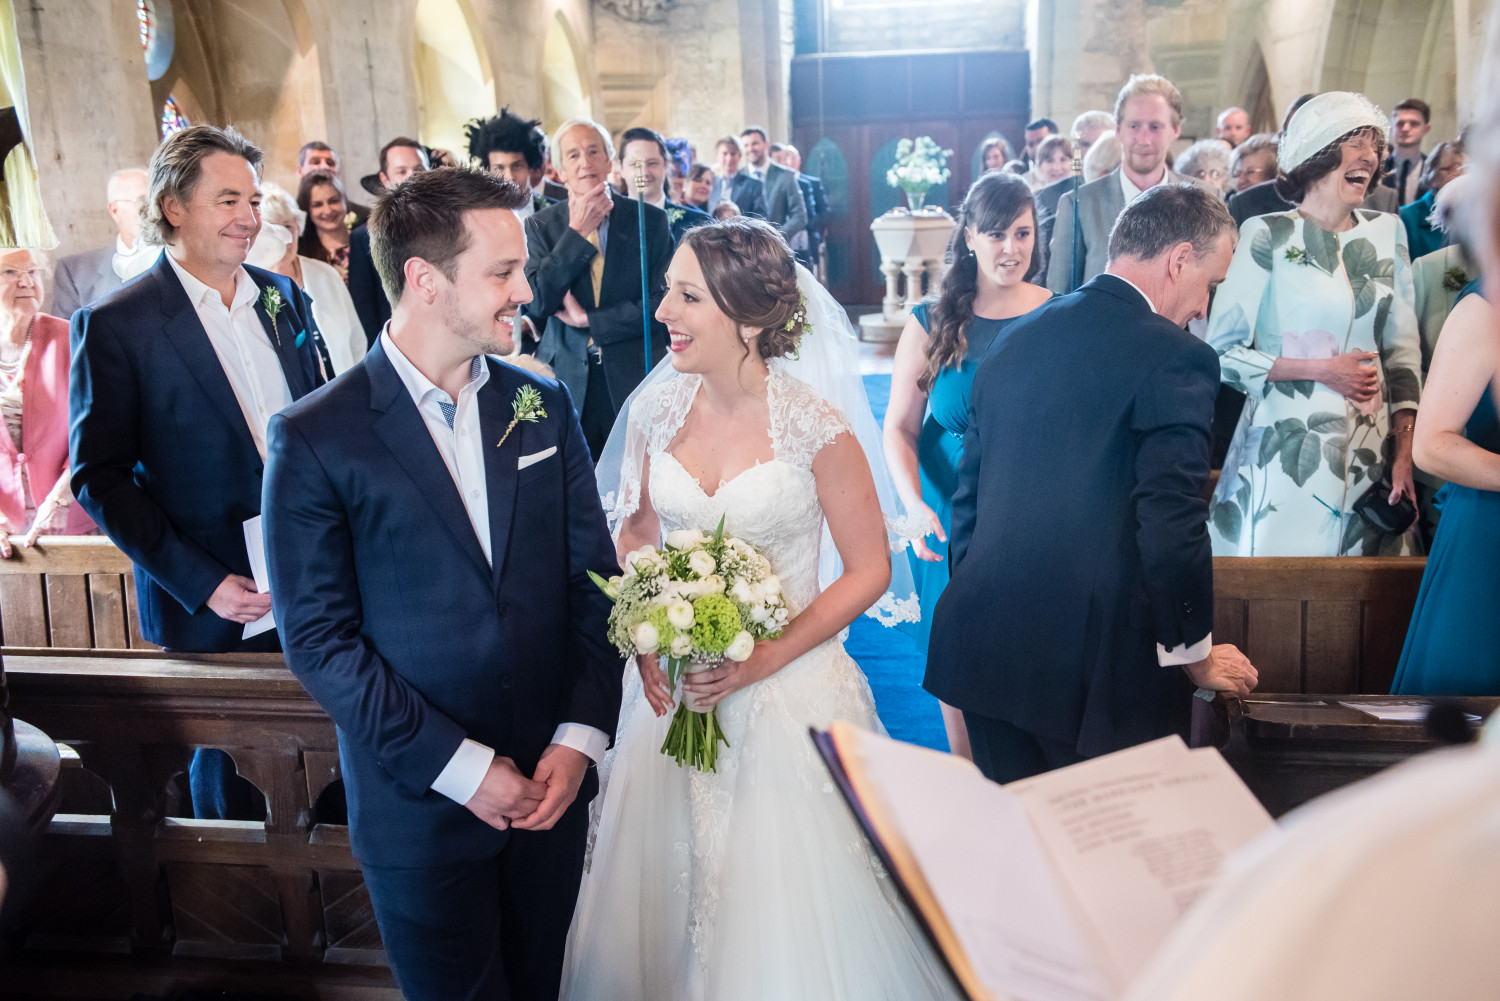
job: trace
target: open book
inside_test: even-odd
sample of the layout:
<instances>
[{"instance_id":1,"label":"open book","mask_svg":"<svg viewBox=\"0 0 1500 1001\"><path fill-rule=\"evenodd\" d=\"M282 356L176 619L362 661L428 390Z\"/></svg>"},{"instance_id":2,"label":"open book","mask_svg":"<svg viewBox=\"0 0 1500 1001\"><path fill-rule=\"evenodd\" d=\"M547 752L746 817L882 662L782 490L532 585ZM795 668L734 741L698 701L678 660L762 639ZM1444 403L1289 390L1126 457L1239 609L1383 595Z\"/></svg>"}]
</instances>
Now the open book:
<instances>
[{"instance_id":1,"label":"open book","mask_svg":"<svg viewBox=\"0 0 1500 1001\"><path fill-rule=\"evenodd\" d=\"M972 763L953 756L884 738L844 723L834 723L827 733L814 731L814 739L851 808L914 913L969 998L978 1001L1104 1001L1118 996L1152 956L1182 913L1207 889L1223 857L1275 824L1214 748L1189 750L1178 737L1169 737L1002 787L985 779Z\"/></svg>"}]
</instances>

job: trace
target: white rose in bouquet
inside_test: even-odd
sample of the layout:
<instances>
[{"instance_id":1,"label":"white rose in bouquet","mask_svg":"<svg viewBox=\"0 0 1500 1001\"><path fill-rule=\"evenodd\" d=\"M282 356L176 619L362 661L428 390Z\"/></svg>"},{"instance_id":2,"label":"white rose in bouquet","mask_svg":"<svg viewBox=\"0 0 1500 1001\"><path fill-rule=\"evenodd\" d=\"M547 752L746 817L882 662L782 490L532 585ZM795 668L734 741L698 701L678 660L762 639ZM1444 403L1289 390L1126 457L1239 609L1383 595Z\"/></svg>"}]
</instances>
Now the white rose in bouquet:
<instances>
[{"instance_id":1,"label":"white rose in bouquet","mask_svg":"<svg viewBox=\"0 0 1500 1001\"><path fill-rule=\"evenodd\" d=\"M703 594L722 594L725 590L725 583L722 577L716 574L710 574L698 583Z\"/></svg>"},{"instance_id":2,"label":"white rose in bouquet","mask_svg":"<svg viewBox=\"0 0 1500 1001\"><path fill-rule=\"evenodd\" d=\"M667 617L672 626L679 630L689 630L694 624L694 613L692 605L687 600L677 600L667 606ZM674 657L682 655L674 653Z\"/></svg>"},{"instance_id":3,"label":"white rose in bouquet","mask_svg":"<svg viewBox=\"0 0 1500 1001\"><path fill-rule=\"evenodd\" d=\"M689 656L692 652L692 640L690 635L682 633L674 637L670 645L670 653L673 658L681 658Z\"/></svg>"},{"instance_id":4,"label":"white rose in bouquet","mask_svg":"<svg viewBox=\"0 0 1500 1001\"><path fill-rule=\"evenodd\" d=\"M649 654L657 651L659 643L659 634L656 628L649 622L640 622L630 634L637 650L641 654Z\"/></svg>"},{"instance_id":5,"label":"white rose in bouquet","mask_svg":"<svg viewBox=\"0 0 1500 1001\"><path fill-rule=\"evenodd\" d=\"M717 569L717 564L713 556L702 550L694 550L689 557L689 568L701 577L706 577L715 573Z\"/></svg>"},{"instance_id":6,"label":"white rose in bouquet","mask_svg":"<svg viewBox=\"0 0 1500 1001\"><path fill-rule=\"evenodd\" d=\"M648 545L626 554L626 568L627 575L634 574L646 569L652 569L660 564L660 559L655 549Z\"/></svg>"},{"instance_id":7,"label":"white rose in bouquet","mask_svg":"<svg viewBox=\"0 0 1500 1001\"><path fill-rule=\"evenodd\" d=\"M752 620L757 623L764 623L770 616L770 612L763 603L756 603L750 606L749 614Z\"/></svg>"},{"instance_id":8,"label":"white rose in bouquet","mask_svg":"<svg viewBox=\"0 0 1500 1001\"><path fill-rule=\"evenodd\" d=\"M665 539L665 545L669 548L677 550L688 550L705 543L707 539L701 531L694 529L680 529L668 533Z\"/></svg>"},{"instance_id":9,"label":"white rose in bouquet","mask_svg":"<svg viewBox=\"0 0 1500 1001\"><path fill-rule=\"evenodd\" d=\"M763 593L768 597L779 595L781 592L781 583L778 576L774 574L769 574L762 580L761 585L763 589Z\"/></svg>"},{"instance_id":10,"label":"white rose in bouquet","mask_svg":"<svg viewBox=\"0 0 1500 1001\"><path fill-rule=\"evenodd\" d=\"M741 630L735 637L725 651L724 655L727 659L737 662L746 661L751 655L754 648L754 639L748 631Z\"/></svg>"},{"instance_id":11,"label":"white rose in bouquet","mask_svg":"<svg viewBox=\"0 0 1500 1001\"><path fill-rule=\"evenodd\" d=\"M730 596L736 600L744 604L751 604L754 599L752 594L751 587L747 581L742 578L736 581L734 585L729 591Z\"/></svg>"}]
</instances>

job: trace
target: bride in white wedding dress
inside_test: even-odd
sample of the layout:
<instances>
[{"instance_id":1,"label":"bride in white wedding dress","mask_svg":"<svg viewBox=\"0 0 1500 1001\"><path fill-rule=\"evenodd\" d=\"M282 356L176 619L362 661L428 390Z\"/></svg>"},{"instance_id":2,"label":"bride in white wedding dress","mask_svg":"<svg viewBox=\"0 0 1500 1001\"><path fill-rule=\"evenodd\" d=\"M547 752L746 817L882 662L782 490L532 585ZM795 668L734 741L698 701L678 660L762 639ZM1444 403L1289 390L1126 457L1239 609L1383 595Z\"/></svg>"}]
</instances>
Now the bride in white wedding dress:
<instances>
[{"instance_id":1,"label":"bride in white wedding dress","mask_svg":"<svg viewBox=\"0 0 1500 1001\"><path fill-rule=\"evenodd\" d=\"M843 312L804 270L800 274L781 235L763 222L735 219L689 231L668 270L669 289L656 315L671 331L671 354L626 406L600 464L600 483L620 553L659 542L672 529L724 530L757 546L780 577L793 617L779 639L759 643L749 660L687 675L686 687L704 701L716 703L729 746L720 748L716 773L683 768L659 751L675 704L654 658L629 663L617 742L603 765L589 860L569 939L562 997L571 1001L918 1001L959 996L863 839L809 739L808 728L840 719L882 732L866 679L839 641L843 629L866 610L889 624L916 609L909 585L892 593L888 524L879 489L865 448L878 444ZM791 372L822 370L824 390L864 409L848 415ZM808 366L811 357L842 361Z\"/></svg>"}]
</instances>

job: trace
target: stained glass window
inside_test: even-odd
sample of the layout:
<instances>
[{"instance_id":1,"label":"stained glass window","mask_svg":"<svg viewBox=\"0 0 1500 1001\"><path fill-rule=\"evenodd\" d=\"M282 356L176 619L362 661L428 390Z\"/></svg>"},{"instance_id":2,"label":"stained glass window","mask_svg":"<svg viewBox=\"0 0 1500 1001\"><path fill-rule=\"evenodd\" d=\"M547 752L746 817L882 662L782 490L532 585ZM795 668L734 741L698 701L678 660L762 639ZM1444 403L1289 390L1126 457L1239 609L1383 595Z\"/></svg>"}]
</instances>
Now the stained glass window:
<instances>
[{"instance_id":1,"label":"stained glass window","mask_svg":"<svg viewBox=\"0 0 1500 1001\"><path fill-rule=\"evenodd\" d=\"M150 41L153 28L153 13L151 0L137 0L137 15L140 39L143 49L146 49Z\"/></svg>"},{"instance_id":2,"label":"stained glass window","mask_svg":"<svg viewBox=\"0 0 1500 1001\"><path fill-rule=\"evenodd\" d=\"M190 123L181 110L174 97L169 96L162 107L161 120L161 134L163 139L172 133L189 127Z\"/></svg>"}]
</instances>

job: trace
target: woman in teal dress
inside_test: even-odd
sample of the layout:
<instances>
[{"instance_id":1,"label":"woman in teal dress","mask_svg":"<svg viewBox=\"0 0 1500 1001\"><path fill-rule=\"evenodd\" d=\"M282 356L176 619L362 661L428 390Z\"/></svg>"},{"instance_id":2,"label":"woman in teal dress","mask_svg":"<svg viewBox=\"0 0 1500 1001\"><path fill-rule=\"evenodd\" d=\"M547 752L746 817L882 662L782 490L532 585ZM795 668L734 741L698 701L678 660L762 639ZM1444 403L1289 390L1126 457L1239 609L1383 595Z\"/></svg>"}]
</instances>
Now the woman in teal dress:
<instances>
[{"instance_id":1,"label":"woman in teal dress","mask_svg":"<svg viewBox=\"0 0 1500 1001\"><path fill-rule=\"evenodd\" d=\"M963 436L968 424L970 390L976 365L1016 319L1049 300L1052 293L1028 281L1040 268L1034 200L1028 187L1018 175L988 172L972 185L960 210L950 254L951 264L937 296L916 306L903 331L895 355L884 433L887 460L907 511L927 519L928 535L912 544L911 562L922 609L922 620L908 629L925 655L929 636L931 612L948 581L947 538ZM951 750L968 758L968 741L961 714L944 704L943 715Z\"/></svg>"},{"instance_id":2,"label":"woman in teal dress","mask_svg":"<svg viewBox=\"0 0 1500 1001\"><path fill-rule=\"evenodd\" d=\"M1500 696L1500 425L1491 378L1500 364L1494 331L1500 328L1500 313L1470 284L1449 316L1435 350L1415 434L1415 459L1422 468L1448 481L1439 494L1442 512L1392 690L1397 695Z\"/></svg>"}]
</instances>

